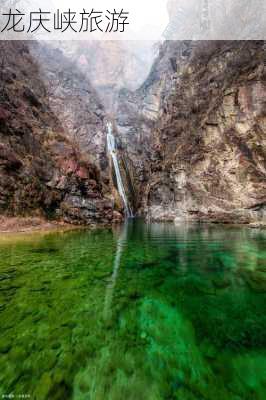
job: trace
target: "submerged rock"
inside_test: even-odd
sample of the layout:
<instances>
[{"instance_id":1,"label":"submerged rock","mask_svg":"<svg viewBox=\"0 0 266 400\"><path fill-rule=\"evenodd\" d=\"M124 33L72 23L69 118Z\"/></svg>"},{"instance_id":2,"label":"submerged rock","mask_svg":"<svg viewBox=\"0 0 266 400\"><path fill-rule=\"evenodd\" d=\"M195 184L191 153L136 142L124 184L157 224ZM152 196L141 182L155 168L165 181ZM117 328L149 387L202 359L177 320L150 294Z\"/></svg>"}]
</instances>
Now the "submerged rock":
<instances>
[{"instance_id":1,"label":"submerged rock","mask_svg":"<svg viewBox=\"0 0 266 400\"><path fill-rule=\"evenodd\" d=\"M243 275L245 280L251 288L253 290L257 292L261 292L262 293L266 292L266 271L254 270L256 271L243 271L242 274Z\"/></svg>"}]
</instances>

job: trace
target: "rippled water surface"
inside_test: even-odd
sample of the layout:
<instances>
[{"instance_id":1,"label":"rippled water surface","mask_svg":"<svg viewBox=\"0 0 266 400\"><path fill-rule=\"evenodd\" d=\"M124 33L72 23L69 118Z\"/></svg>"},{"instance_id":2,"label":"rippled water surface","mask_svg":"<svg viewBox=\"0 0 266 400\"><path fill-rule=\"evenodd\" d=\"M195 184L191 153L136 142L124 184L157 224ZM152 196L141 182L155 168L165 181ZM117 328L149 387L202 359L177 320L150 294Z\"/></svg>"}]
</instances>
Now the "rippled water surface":
<instances>
[{"instance_id":1,"label":"rippled water surface","mask_svg":"<svg viewBox=\"0 0 266 400\"><path fill-rule=\"evenodd\" d=\"M122 227L92 231L80 231L42 235L0 237L0 397L12 394L17 398L60 400L74 399L91 400L266 400L266 231L234 227L198 226L176 226L169 224L145 224L140 221L133 221Z\"/></svg>"}]
</instances>

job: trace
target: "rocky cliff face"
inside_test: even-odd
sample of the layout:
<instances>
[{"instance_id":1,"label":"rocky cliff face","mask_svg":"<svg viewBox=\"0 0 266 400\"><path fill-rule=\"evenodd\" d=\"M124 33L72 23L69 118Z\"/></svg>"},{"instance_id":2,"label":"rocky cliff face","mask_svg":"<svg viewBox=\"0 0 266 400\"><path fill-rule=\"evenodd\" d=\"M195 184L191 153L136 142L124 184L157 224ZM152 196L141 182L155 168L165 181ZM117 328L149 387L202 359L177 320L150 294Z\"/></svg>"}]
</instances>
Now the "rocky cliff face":
<instances>
[{"instance_id":1,"label":"rocky cliff face","mask_svg":"<svg viewBox=\"0 0 266 400\"><path fill-rule=\"evenodd\" d=\"M83 153L77 143L73 143L71 136L71 127L68 123L62 124L60 120L55 114L49 104L49 94L42 80L42 74L29 51L28 45L22 42L1 42L0 111L0 213L8 215L43 215L64 220L68 222L80 223L111 222L114 218L113 203L110 199L108 185L103 179L97 166L93 163L94 159L88 154ZM90 120L91 125L95 124L95 130L102 118L103 109L99 109L99 115ZM88 112L90 117L97 112L99 105L95 102Z\"/></svg>"},{"instance_id":2,"label":"rocky cliff face","mask_svg":"<svg viewBox=\"0 0 266 400\"><path fill-rule=\"evenodd\" d=\"M115 90L126 88L133 90L137 89L143 82L147 76L153 60L153 48L151 42L139 41L89 41L87 42L81 42L76 45L75 54L77 62L82 71L86 74L98 89L111 88Z\"/></svg>"},{"instance_id":3,"label":"rocky cliff face","mask_svg":"<svg viewBox=\"0 0 266 400\"><path fill-rule=\"evenodd\" d=\"M44 86L45 86L50 108L57 116L68 137L90 155L90 158L104 174L107 165L106 150L106 140L105 125L104 121L106 113L97 93L87 76L79 69L75 60L70 57L66 57L63 50L44 42L32 42L30 49L31 54L35 61L38 65Z\"/></svg>"},{"instance_id":4,"label":"rocky cliff face","mask_svg":"<svg viewBox=\"0 0 266 400\"><path fill-rule=\"evenodd\" d=\"M186 219L231 222L245 222L265 220L266 206L266 153L265 130L266 117L265 96L265 52L263 42L165 42L147 81L137 93L127 94L121 102L117 128L129 138L127 145L138 141L141 155L131 152L131 158L135 171L143 163L141 170L145 176L144 182L137 181L142 212L152 219L182 220ZM127 118L123 117L126 106Z\"/></svg>"},{"instance_id":5,"label":"rocky cliff face","mask_svg":"<svg viewBox=\"0 0 266 400\"><path fill-rule=\"evenodd\" d=\"M67 41L50 43L44 47L51 52L51 47L59 52L63 58L63 62L56 63L52 60L49 60L49 64L46 68L51 69L51 62L54 66L53 69L63 68L66 64L71 65L83 75L83 79L87 84L82 87L84 92L84 86L89 86L88 81L92 82L93 86L97 91L98 97L103 104L110 115L114 110L113 106L119 90L125 88L132 90L136 90L143 82L146 78L148 74L154 58L154 42L136 41L110 41L105 40L101 41L77 41L73 42Z\"/></svg>"},{"instance_id":6,"label":"rocky cliff face","mask_svg":"<svg viewBox=\"0 0 266 400\"><path fill-rule=\"evenodd\" d=\"M168 45L160 46L158 55L147 78L140 88L135 91L131 91L127 89L120 90L117 100L115 103L116 126L120 143L121 153L125 155L132 179L134 190L136 208L139 214L143 215L143 207L145 203L145 191L149 184L153 169L153 165L158 159L158 146L155 133L158 126L160 111L161 113L161 101L164 93L167 89L176 65L174 57L177 57L179 50L179 45L175 42L168 42Z\"/></svg>"},{"instance_id":7,"label":"rocky cliff face","mask_svg":"<svg viewBox=\"0 0 266 400\"><path fill-rule=\"evenodd\" d=\"M180 42L168 41L160 47L158 56L144 84L136 90L114 88L116 95L112 111L116 117L114 123L118 141L118 153L124 179L127 183L129 196L139 214L157 220L185 220L235 222L265 221L266 207L266 153L265 132L266 118L265 95L265 48L263 42ZM43 214L77 223L110 222L114 219L121 220L121 215L112 210L121 208L116 192L111 189L111 175L106 154L105 132L106 112L88 77L78 64L57 49L33 44L30 50L24 43L2 43L1 67L0 130L0 212L8 214Z\"/></svg>"}]
</instances>

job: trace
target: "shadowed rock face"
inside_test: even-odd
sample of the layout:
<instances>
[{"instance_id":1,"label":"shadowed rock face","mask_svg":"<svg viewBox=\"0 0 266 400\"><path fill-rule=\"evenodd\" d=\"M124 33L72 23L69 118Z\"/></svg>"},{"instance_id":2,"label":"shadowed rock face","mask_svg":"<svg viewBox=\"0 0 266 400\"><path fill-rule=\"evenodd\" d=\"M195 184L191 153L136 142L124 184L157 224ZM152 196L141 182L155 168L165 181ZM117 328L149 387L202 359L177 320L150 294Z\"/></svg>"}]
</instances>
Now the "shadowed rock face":
<instances>
[{"instance_id":1,"label":"shadowed rock face","mask_svg":"<svg viewBox=\"0 0 266 400\"><path fill-rule=\"evenodd\" d=\"M188 219L245 222L265 219L266 199L266 153L265 130L266 121L264 48L262 42L165 42L147 80L138 93L126 93L122 108L127 107L128 117L123 117L123 112L119 113L118 126L122 133L126 132L129 144L139 143L140 156L132 151L130 155L135 170L142 163L140 170L146 179L138 181L142 212L154 219Z\"/></svg>"},{"instance_id":2,"label":"shadowed rock face","mask_svg":"<svg viewBox=\"0 0 266 400\"><path fill-rule=\"evenodd\" d=\"M38 214L62 219L68 222L82 223L109 222L113 220L113 203L109 198L110 194L108 184L102 177L97 167L93 164L89 154L84 156L78 144L73 142L69 133L51 109L48 99L48 92L42 81L41 72L32 57L26 44L22 42L1 42L2 63L0 81L1 88L0 97L0 213L10 215L34 215ZM95 130L100 116L97 121L91 119L91 125L95 124ZM96 101L93 107L97 107Z\"/></svg>"}]
</instances>

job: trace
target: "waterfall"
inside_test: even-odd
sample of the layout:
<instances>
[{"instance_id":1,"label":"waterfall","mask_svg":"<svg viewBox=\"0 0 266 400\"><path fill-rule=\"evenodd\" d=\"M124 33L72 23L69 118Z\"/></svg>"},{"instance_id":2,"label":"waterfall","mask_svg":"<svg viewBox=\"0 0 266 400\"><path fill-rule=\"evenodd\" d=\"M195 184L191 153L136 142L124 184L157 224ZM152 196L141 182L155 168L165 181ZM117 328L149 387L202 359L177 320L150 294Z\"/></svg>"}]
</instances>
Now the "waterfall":
<instances>
[{"instance_id":1,"label":"waterfall","mask_svg":"<svg viewBox=\"0 0 266 400\"><path fill-rule=\"evenodd\" d=\"M115 171L118 189L118 191L123 201L127 217L133 217L133 214L129 204L128 201L124 187L117 156L117 152L115 140L114 136L112 132L112 123L108 121L107 126L107 145L108 151L111 156L113 163Z\"/></svg>"}]
</instances>

